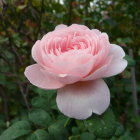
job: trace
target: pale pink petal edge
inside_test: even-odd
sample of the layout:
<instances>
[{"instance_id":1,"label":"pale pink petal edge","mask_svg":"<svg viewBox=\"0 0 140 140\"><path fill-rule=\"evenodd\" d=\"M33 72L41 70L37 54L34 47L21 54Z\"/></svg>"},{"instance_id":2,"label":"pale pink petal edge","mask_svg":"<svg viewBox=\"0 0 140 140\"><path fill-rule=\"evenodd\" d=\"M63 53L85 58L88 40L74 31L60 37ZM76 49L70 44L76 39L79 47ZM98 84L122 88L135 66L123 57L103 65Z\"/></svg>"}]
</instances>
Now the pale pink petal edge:
<instances>
[{"instance_id":1,"label":"pale pink petal edge","mask_svg":"<svg viewBox=\"0 0 140 140\"><path fill-rule=\"evenodd\" d=\"M102 79L98 79L98 80L82 82L77 83L70 85L68 85L58 90L56 101L58 106L59 110L67 116L71 118L80 119L86 119L92 115L92 113L101 114L107 109L110 103L110 92L107 85L106 84Z\"/></svg>"},{"instance_id":2,"label":"pale pink petal edge","mask_svg":"<svg viewBox=\"0 0 140 140\"><path fill-rule=\"evenodd\" d=\"M24 73L27 78L30 82L31 83L36 86L40 88L47 89L56 89L60 88L64 86L65 85L60 82L52 78L47 72L45 73L41 71L42 67L37 64L32 64L34 65L31 65L27 67L26 68Z\"/></svg>"}]
</instances>

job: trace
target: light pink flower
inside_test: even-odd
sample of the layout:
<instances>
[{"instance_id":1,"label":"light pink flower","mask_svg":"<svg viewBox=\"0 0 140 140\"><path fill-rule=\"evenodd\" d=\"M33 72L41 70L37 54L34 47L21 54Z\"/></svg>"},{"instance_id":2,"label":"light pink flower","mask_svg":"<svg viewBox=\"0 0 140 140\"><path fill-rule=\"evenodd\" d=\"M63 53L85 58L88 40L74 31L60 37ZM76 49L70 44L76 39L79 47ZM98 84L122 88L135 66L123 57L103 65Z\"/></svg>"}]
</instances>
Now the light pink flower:
<instances>
[{"instance_id":1,"label":"light pink flower","mask_svg":"<svg viewBox=\"0 0 140 140\"><path fill-rule=\"evenodd\" d=\"M122 58L126 55L123 50L120 46L114 44L110 44L107 33L101 33L99 30L95 29L90 30L89 28L83 25L72 24L72 25L68 27L65 25L58 25L55 30L46 34L42 39L37 41L34 45L32 49L32 57L37 63L27 67L25 71L25 75L32 84L40 88L47 89L58 89L57 97L56 101L59 109L67 116L78 119L85 119L92 115L92 113L101 114L107 109L110 103L110 93L108 87L102 78L104 78L112 76L122 72L127 66L127 61Z\"/></svg>"}]
</instances>

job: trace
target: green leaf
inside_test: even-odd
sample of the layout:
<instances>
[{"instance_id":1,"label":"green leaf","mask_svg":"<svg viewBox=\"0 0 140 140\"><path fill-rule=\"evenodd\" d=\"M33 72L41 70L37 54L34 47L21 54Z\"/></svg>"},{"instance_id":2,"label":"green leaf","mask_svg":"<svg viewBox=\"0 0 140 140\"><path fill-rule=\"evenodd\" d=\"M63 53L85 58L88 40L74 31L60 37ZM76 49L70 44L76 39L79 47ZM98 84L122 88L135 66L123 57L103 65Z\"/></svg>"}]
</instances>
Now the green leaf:
<instances>
[{"instance_id":1,"label":"green leaf","mask_svg":"<svg viewBox=\"0 0 140 140\"><path fill-rule=\"evenodd\" d=\"M119 123L117 123L117 128L115 134L115 136L119 136L123 135L124 131L124 130L123 126Z\"/></svg>"},{"instance_id":2,"label":"green leaf","mask_svg":"<svg viewBox=\"0 0 140 140\"><path fill-rule=\"evenodd\" d=\"M8 38L6 37L0 37L0 43L4 43L8 41Z\"/></svg>"},{"instance_id":3,"label":"green leaf","mask_svg":"<svg viewBox=\"0 0 140 140\"><path fill-rule=\"evenodd\" d=\"M37 0L31 0L33 5L33 6L38 7L40 8L41 6L41 1Z\"/></svg>"},{"instance_id":4,"label":"green leaf","mask_svg":"<svg viewBox=\"0 0 140 140\"><path fill-rule=\"evenodd\" d=\"M132 43L134 41L129 37L125 37L127 38L123 38L123 42L126 43Z\"/></svg>"},{"instance_id":5,"label":"green leaf","mask_svg":"<svg viewBox=\"0 0 140 140\"><path fill-rule=\"evenodd\" d=\"M108 109L104 114L99 116L100 115L94 115L93 117L86 121L87 128L92 132L94 133L94 135L100 138L109 138L113 136L116 130L116 122L115 117L111 109Z\"/></svg>"},{"instance_id":6,"label":"green leaf","mask_svg":"<svg viewBox=\"0 0 140 140\"><path fill-rule=\"evenodd\" d=\"M136 140L130 136L129 132L124 132L126 133L117 140Z\"/></svg>"},{"instance_id":7,"label":"green leaf","mask_svg":"<svg viewBox=\"0 0 140 140\"><path fill-rule=\"evenodd\" d=\"M32 106L36 108L40 108L44 110L49 111L53 109L54 110L58 110L57 106L56 105L56 90L50 90L46 91L41 89L33 88L33 91L37 92L39 95L38 97L34 97L32 100Z\"/></svg>"},{"instance_id":8,"label":"green leaf","mask_svg":"<svg viewBox=\"0 0 140 140\"><path fill-rule=\"evenodd\" d=\"M6 127L6 123L2 117L0 115L0 136L1 134L5 129Z\"/></svg>"},{"instance_id":9,"label":"green leaf","mask_svg":"<svg viewBox=\"0 0 140 140\"><path fill-rule=\"evenodd\" d=\"M117 38L117 42L120 43L132 43L134 41L129 37L125 37L127 38Z\"/></svg>"},{"instance_id":10,"label":"green leaf","mask_svg":"<svg viewBox=\"0 0 140 140\"><path fill-rule=\"evenodd\" d=\"M76 123L80 131L84 132L85 130L86 132L86 129L84 125L83 121L79 120L75 120Z\"/></svg>"},{"instance_id":11,"label":"green leaf","mask_svg":"<svg viewBox=\"0 0 140 140\"><path fill-rule=\"evenodd\" d=\"M18 8L18 10L22 10L28 6L26 5L20 5L16 8Z\"/></svg>"},{"instance_id":12,"label":"green leaf","mask_svg":"<svg viewBox=\"0 0 140 140\"><path fill-rule=\"evenodd\" d=\"M135 60L133 59L128 55L126 55L125 58L128 62L128 66L134 66L135 64Z\"/></svg>"},{"instance_id":13,"label":"green leaf","mask_svg":"<svg viewBox=\"0 0 140 140\"><path fill-rule=\"evenodd\" d=\"M29 113L29 120L35 124L43 127L47 127L50 123L51 122L51 118L49 114L45 111L42 109L34 109L30 112Z\"/></svg>"},{"instance_id":14,"label":"green leaf","mask_svg":"<svg viewBox=\"0 0 140 140\"><path fill-rule=\"evenodd\" d=\"M64 127L64 122L62 121L58 121L54 123L48 128L49 133L53 136L54 140L67 140L68 139L68 135L66 129Z\"/></svg>"},{"instance_id":15,"label":"green leaf","mask_svg":"<svg viewBox=\"0 0 140 140\"><path fill-rule=\"evenodd\" d=\"M82 133L80 137L80 140L95 140L95 136L91 133L85 132L86 133Z\"/></svg>"},{"instance_id":16,"label":"green leaf","mask_svg":"<svg viewBox=\"0 0 140 140\"><path fill-rule=\"evenodd\" d=\"M70 140L79 140L80 135L74 135L76 136L71 136L67 139Z\"/></svg>"},{"instance_id":17,"label":"green leaf","mask_svg":"<svg viewBox=\"0 0 140 140\"><path fill-rule=\"evenodd\" d=\"M26 140L52 140L51 136L44 130L39 129L37 130L33 133L33 134L29 136Z\"/></svg>"},{"instance_id":18,"label":"green leaf","mask_svg":"<svg viewBox=\"0 0 140 140\"><path fill-rule=\"evenodd\" d=\"M2 133L1 138L0 136L0 140L14 140L19 137L22 136L29 134L31 131L31 127L29 122L27 121L22 120L22 121L17 122L10 127Z\"/></svg>"},{"instance_id":19,"label":"green leaf","mask_svg":"<svg viewBox=\"0 0 140 140\"><path fill-rule=\"evenodd\" d=\"M79 134L79 128L77 127L72 127L72 132L74 135Z\"/></svg>"},{"instance_id":20,"label":"green leaf","mask_svg":"<svg viewBox=\"0 0 140 140\"><path fill-rule=\"evenodd\" d=\"M38 93L40 97L43 97L47 99L51 99L55 94L56 96L56 92L58 91L54 90L46 90L40 89L36 87L32 87L32 90L36 93Z\"/></svg>"},{"instance_id":21,"label":"green leaf","mask_svg":"<svg viewBox=\"0 0 140 140\"><path fill-rule=\"evenodd\" d=\"M0 128L5 128L6 126L5 122L3 121L5 120L0 120Z\"/></svg>"},{"instance_id":22,"label":"green leaf","mask_svg":"<svg viewBox=\"0 0 140 140\"><path fill-rule=\"evenodd\" d=\"M39 97L34 97L31 102L32 106L36 108L40 108L46 111L48 111L50 108L50 102L47 102L49 101L45 98L38 96Z\"/></svg>"},{"instance_id":23,"label":"green leaf","mask_svg":"<svg viewBox=\"0 0 140 140\"><path fill-rule=\"evenodd\" d=\"M113 136L110 140L118 140L118 138Z\"/></svg>"}]
</instances>

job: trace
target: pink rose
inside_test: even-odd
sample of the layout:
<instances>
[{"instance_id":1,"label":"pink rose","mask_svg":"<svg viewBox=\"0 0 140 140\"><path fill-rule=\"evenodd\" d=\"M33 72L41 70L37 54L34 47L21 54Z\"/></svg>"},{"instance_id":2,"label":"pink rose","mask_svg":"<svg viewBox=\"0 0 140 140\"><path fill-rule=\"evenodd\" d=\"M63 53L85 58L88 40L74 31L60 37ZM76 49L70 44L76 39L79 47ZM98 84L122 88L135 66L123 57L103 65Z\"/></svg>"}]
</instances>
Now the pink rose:
<instances>
[{"instance_id":1,"label":"pink rose","mask_svg":"<svg viewBox=\"0 0 140 140\"><path fill-rule=\"evenodd\" d=\"M37 41L34 45L32 49L32 57L37 63L29 66L25 69L25 75L32 84L40 88L47 89L58 89L57 97L56 101L59 109L67 116L78 119L85 119L92 115L92 112L100 115L107 109L110 103L110 92L107 85L102 78L104 78L112 76L122 72L127 66L127 61L122 58L126 55L123 50L120 46L114 44L110 44L108 36L106 33L101 33L99 30L95 29L90 30L89 28L83 25L72 24L72 25L68 27L65 25L58 25L55 30L46 34L42 39Z\"/></svg>"}]
</instances>

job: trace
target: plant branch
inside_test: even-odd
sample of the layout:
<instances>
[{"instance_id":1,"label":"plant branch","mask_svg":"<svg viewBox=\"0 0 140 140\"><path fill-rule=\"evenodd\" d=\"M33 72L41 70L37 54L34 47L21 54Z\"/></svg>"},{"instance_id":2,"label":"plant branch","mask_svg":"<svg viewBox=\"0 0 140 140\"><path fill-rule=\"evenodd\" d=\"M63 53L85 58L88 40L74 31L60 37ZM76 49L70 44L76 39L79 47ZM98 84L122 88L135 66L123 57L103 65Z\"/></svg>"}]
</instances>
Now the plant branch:
<instances>
[{"instance_id":1,"label":"plant branch","mask_svg":"<svg viewBox=\"0 0 140 140\"><path fill-rule=\"evenodd\" d=\"M139 111L138 106L138 102L137 97L138 99L137 95L137 91L136 80L135 71L135 67L134 66L130 68L131 70L131 76L132 90L132 95L133 103L134 113L136 117L138 117L138 113ZM132 59L133 59L133 50L131 49L129 49L129 54Z\"/></svg>"},{"instance_id":2,"label":"plant branch","mask_svg":"<svg viewBox=\"0 0 140 140\"><path fill-rule=\"evenodd\" d=\"M31 109L29 105L28 101L26 97L27 93L25 95L23 88L21 84L19 84L19 89L20 87L21 94L24 100L26 106L29 112Z\"/></svg>"},{"instance_id":3,"label":"plant branch","mask_svg":"<svg viewBox=\"0 0 140 140\"><path fill-rule=\"evenodd\" d=\"M2 85L0 85L0 94L2 98L3 104L3 110L6 121L7 125L9 121L10 120L8 110L9 110L8 107L8 100L6 99L8 99L4 91L4 89Z\"/></svg>"}]
</instances>

